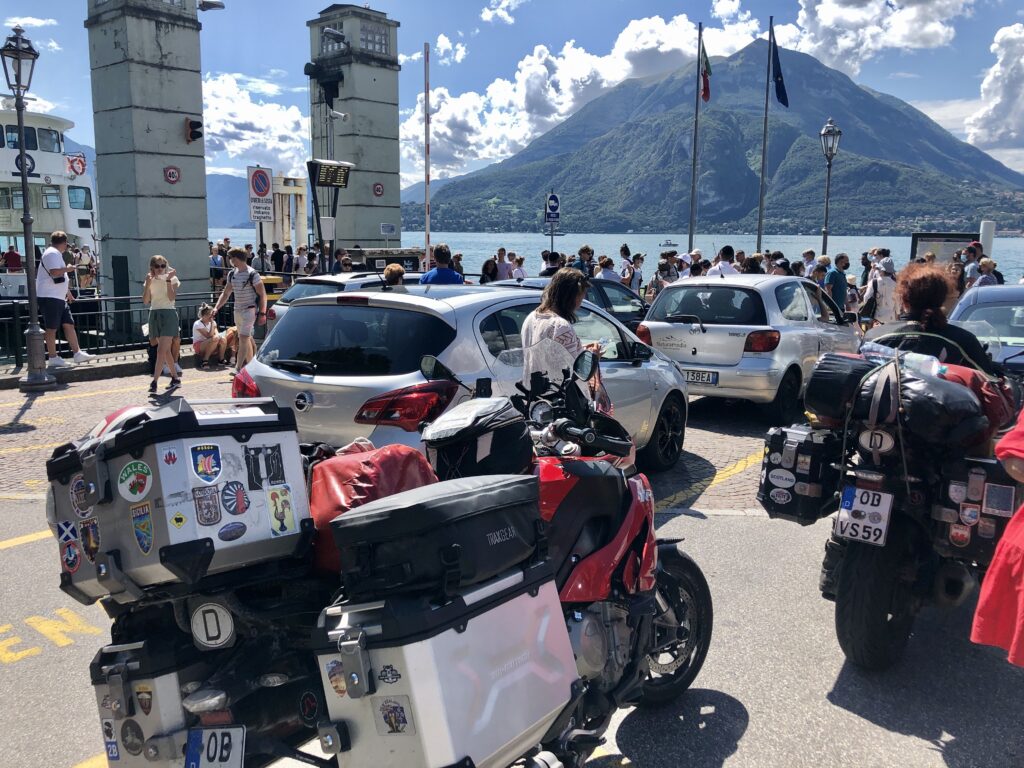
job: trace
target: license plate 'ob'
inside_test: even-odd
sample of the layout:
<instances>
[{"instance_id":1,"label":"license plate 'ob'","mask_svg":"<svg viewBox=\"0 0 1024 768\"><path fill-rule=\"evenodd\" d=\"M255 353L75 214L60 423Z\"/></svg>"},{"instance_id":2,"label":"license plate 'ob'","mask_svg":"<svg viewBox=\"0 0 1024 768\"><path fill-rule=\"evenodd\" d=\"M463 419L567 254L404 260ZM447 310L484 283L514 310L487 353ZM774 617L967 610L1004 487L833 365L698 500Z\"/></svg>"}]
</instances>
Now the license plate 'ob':
<instances>
[{"instance_id":1,"label":"license plate 'ob'","mask_svg":"<svg viewBox=\"0 0 1024 768\"><path fill-rule=\"evenodd\" d=\"M717 386L718 382L718 372L706 371L684 370L685 379L688 383L705 384L713 386Z\"/></svg>"},{"instance_id":2,"label":"license plate 'ob'","mask_svg":"<svg viewBox=\"0 0 1024 768\"><path fill-rule=\"evenodd\" d=\"M209 728L194 728L189 730L185 754L185 768L244 768L244 758L245 726L228 726Z\"/></svg>"},{"instance_id":3,"label":"license plate 'ob'","mask_svg":"<svg viewBox=\"0 0 1024 768\"><path fill-rule=\"evenodd\" d=\"M885 546L893 502L892 494L847 485L843 490L839 512L834 525L835 534L842 538L882 547Z\"/></svg>"}]
</instances>

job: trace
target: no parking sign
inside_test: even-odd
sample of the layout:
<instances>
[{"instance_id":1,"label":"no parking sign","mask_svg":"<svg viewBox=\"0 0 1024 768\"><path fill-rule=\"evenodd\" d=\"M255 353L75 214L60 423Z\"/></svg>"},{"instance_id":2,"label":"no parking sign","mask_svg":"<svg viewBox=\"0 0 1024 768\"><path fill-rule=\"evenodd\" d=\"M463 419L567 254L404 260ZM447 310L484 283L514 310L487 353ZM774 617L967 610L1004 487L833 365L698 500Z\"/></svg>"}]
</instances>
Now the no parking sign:
<instances>
[{"instance_id":1,"label":"no parking sign","mask_svg":"<svg viewBox=\"0 0 1024 768\"><path fill-rule=\"evenodd\" d=\"M272 186L272 170L267 168L247 166L250 220L254 222L274 222Z\"/></svg>"}]
</instances>

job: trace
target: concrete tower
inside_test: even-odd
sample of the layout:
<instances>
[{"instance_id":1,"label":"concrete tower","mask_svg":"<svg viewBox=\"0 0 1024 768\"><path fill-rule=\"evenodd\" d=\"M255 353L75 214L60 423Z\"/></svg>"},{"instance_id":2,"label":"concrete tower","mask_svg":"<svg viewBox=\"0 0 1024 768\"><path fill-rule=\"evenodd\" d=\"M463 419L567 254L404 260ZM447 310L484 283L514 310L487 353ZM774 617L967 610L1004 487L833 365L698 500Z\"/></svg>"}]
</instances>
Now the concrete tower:
<instances>
[{"instance_id":1,"label":"concrete tower","mask_svg":"<svg viewBox=\"0 0 1024 768\"><path fill-rule=\"evenodd\" d=\"M348 188L340 191L335 231L337 244L346 246L383 247L385 243L380 224L394 225L396 234L388 237L391 247L398 247L401 228L400 201L398 92L397 21L389 20L385 13L350 4L334 4L322 11L316 19L309 21L312 60L305 71L310 78L310 121L312 154L316 158L353 162L355 166L350 175ZM328 190L320 190L321 215L330 216ZM344 42L324 33L326 27L344 34ZM332 110L348 117L331 117ZM325 241L332 236L325 231Z\"/></svg>"},{"instance_id":2,"label":"concrete tower","mask_svg":"<svg viewBox=\"0 0 1024 768\"><path fill-rule=\"evenodd\" d=\"M186 119L201 121L203 108L197 0L88 0L88 30L97 159L97 186L105 253L109 257L114 279L112 289L118 296L140 293L151 255L162 253L177 270L184 291L200 290L209 284L205 165L203 139L186 141Z\"/></svg>"}]
</instances>

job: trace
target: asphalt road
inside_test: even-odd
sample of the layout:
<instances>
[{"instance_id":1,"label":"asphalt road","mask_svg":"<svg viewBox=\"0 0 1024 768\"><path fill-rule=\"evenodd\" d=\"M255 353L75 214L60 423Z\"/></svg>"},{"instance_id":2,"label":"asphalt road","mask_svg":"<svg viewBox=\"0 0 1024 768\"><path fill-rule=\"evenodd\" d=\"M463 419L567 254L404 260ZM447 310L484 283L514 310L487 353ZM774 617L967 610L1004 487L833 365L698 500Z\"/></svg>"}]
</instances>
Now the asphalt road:
<instances>
[{"instance_id":1,"label":"asphalt road","mask_svg":"<svg viewBox=\"0 0 1024 768\"><path fill-rule=\"evenodd\" d=\"M693 689L674 704L660 709L622 712L609 734L609 741L591 762L597 768L624 765L663 767L933 766L999 768L1024 765L1024 671L1008 666L1000 652L971 645L967 640L972 605L952 612L929 611L920 617L904 661L885 675L865 675L845 663L834 637L831 605L820 598L815 585L828 523L809 528L767 520L756 508L757 453L765 426L755 409L700 400L693 404L684 460L675 471L654 480L659 506L659 531L686 538L685 546L705 571L715 600L715 627L711 651ZM27 403L18 393L0 392L0 458L6 466L0 481L0 683L5 708L0 738L0 765L11 768L97 768L104 765L97 713L86 670L93 654L105 642L108 623L101 609L77 604L57 589L59 568L55 541L43 531L44 462L54 444L82 434L113 407L144 400L144 378L80 384ZM186 372L185 393L194 396L224 396L228 385L224 375Z\"/></svg>"}]
</instances>

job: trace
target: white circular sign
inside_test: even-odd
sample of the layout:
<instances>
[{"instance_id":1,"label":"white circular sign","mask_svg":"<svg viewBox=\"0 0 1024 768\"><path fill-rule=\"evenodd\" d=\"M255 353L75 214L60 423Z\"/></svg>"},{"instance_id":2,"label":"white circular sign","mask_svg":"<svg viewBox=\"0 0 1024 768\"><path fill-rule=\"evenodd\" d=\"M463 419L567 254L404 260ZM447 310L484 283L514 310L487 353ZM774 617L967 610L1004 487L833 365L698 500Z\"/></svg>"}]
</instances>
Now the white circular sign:
<instances>
[{"instance_id":1,"label":"white circular sign","mask_svg":"<svg viewBox=\"0 0 1024 768\"><path fill-rule=\"evenodd\" d=\"M778 488L790 488L794 486L796 482L795 475L790 471L783 469L775 469L770 472L768 476L770 482Z\"/></svg>"},{"instance_id":2,"label":"white circular sign","mask_svg":"<svg viewBox=\"0 0 1024 768\"><path fill-rule=\"evenodd\" d=\"M196 608L192 613L191 622L191 628L194 640L200 646L212 649L222 647L230 643L234 637L233 617L229 611L218 603L205 603Z\"/></svg>"},{"instance_id":3,"label":"white circular sign","mask_svg":"<svg viewBox=\"0 0 1024 768\"><path fill-rule=\"evenodd\" d=\"M858 442L864 450L869 451L883 453L887 453L891 451L895 448L895 440L887 431L881 430L863 430L858 437Z\"/></svg>"},{"instance_id":4,"label":"white circular sign","mask_svg":"<svg viewBox=\"0 0 1024 768\"><path fill-rule=\"evenodd\" d=\"M790 503L792 496L788 491L780 489L773 489L769 495L772 501L778 504L784 505Z\"/></svg>"},{"instance_id":5,"label":"white circular sign","mask_svg":"<svg viewBox=\"0 0 1024 768\"><path fill-rule=\"evenodd\" d=\"M384 185L379 182L373 184L372 192L375 197L379 197L383 196L384 192Z\"/></svg>"}]
</instances>

